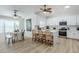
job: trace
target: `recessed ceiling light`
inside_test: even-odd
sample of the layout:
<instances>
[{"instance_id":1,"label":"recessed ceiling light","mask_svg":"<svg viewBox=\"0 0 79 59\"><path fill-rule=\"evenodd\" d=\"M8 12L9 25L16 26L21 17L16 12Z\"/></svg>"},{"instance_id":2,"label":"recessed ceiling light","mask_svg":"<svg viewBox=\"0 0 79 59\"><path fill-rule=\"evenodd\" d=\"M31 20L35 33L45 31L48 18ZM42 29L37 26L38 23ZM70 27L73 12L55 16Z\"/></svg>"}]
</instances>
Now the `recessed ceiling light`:
<instances>
[{"instance_id":1,"label":"recessed ceiling light","mask_svg":"<svg viewBox=\"0 0 79 59\"><path fill-rule=\"evenodd\" d=\"M63 8L70 8L70 6L66 6Z\"/></svg>"}]
</instances>

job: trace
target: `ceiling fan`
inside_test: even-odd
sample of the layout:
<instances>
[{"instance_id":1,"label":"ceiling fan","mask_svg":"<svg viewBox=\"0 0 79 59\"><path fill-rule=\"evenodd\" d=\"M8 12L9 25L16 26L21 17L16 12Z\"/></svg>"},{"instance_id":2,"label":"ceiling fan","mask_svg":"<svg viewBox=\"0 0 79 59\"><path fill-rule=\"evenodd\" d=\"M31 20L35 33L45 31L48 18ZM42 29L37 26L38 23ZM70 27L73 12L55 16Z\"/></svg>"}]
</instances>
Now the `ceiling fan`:
<instances>
[{"instance_id":1,"label":"ceiling fan","mask_svg":"<svg viewBox=\"0 0 79 59\"><path fill-rule=\"evenodd\" d=\"M17 13L19 11L15 9L14 11L14 15L12 16L17 17L18 16Z\"/></svg>"},{"instance_id":2,"label":"ceiling fan","mask_svg":"<svg viewBox=\"0 0 79 59\"><path fill-rule=\"evenodd\" d=\"M53 9L46 6L48 5L44 5L43 8L41 8L39 9L43 12L53 13L52 12L51 10Z\"/></svg>"},{"instance_id":3,"label":"ceiling fan","mask_svg":"<svg viewBox=\"0 0 79 59\"><path fill-rule=\"evenodd\" d=\"M18 16L17 13L19 10L14 9L13 11L13 15L15 19L22 18L19 14Z\"/></svg>"}]
</instances>

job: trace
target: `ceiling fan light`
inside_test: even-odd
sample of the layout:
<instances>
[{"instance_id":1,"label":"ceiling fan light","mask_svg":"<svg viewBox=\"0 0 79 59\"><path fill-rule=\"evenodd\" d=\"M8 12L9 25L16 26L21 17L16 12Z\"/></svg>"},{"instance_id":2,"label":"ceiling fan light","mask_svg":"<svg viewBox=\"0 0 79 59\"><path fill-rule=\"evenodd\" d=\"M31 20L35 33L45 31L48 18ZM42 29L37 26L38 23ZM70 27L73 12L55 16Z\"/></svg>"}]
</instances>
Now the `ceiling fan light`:
<instances>
[{"instance_id":1,"label":"ceiling fan light","mask_svg":"<svg viewBox=\"0 0 79 59\"><path fill-rule=\"evenodd\" d=\"M43 13L46 14L48 12L44 11Z\"/></svg>"},{"instance_id":2,"label":"ceiling fan light","mask_svg":"<svg viewBox=\"0 0 79 59\"><path fill-rule=\"evenodd\" d=\"M70 8L70 6L65 6L65 8Z\"/></svg>"}]
</instances>

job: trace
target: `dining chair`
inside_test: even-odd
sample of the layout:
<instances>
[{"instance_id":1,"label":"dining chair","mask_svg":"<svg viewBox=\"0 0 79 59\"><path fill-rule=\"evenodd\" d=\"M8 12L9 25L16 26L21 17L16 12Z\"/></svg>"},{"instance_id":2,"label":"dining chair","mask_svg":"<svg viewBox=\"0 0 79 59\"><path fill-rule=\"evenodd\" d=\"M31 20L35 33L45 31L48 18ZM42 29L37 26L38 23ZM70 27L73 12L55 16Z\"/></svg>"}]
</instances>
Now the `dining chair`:
<instances>
[{"instance_id":1,"label":"dining chair","mask_svg":"<svg viewBox=\"0 0 79 59\"><path fill-rule=\"evenodd\" d=\"M12 42L15 43L17 38L17 34L11 34L13 38Z\"/></svg>"},{"instance_id":2,"label":"dining chair","mask_svg":"<svg viewBox=\"0 0 79 59\"><path fill-rule=\"evenodd\" d=\"M7 32L5 35L5 40L9 43L7 44L13 43L13 37L10 32Z\"/></svg>"},{"instance_id":3,"label":"dining chair","mask_svg":"<svg viewBox=\"0 0 79 59\"><path fill-rule=\"evenodd\" d=\"M26 30L22 31L22 40L24 40L24 35L25 31Z\"/></svg>"}]
</instances>

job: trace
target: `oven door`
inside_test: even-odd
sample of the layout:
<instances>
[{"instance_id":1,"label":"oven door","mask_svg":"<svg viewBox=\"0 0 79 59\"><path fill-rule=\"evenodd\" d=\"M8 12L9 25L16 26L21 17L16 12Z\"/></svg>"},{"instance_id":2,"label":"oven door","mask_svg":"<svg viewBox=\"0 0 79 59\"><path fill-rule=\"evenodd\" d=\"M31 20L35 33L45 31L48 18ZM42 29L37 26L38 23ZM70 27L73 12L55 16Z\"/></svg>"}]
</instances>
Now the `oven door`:
<instances>
[{"instance_id":1,"label":"oven door","mask_svg":"<svg viewBox=\"0 0 79 59\"><path fill-rule=\"evenodd\" d=\"M67 31L65 30L59 30L59 36L67 36Z\"/></svg>"}]
</instances>

